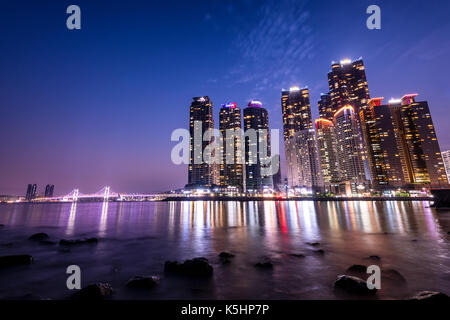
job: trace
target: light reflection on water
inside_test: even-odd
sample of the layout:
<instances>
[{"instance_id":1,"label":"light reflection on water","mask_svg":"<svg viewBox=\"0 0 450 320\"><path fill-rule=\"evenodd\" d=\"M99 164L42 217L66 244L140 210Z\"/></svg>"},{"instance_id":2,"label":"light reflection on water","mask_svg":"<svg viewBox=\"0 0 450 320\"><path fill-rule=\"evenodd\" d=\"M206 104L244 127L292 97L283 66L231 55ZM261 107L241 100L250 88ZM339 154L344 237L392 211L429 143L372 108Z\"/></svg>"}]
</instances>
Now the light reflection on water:
<instances>
[{"instance_id":1,"label":"light reflection on water","mask_svg":"<svg viewBox=\"0 0 450 320\"><path fill-rule=\"evenodd\" d=\"M408 280L408 293L418 289L434 289L450 293L450 248L447 233L450 229L450 214L430 209L427 202L325 202L297 201L233 202L187 201L183 202L87 203L28 204L0 205L0 223L6 226L0 233L0 254L32 253L36 258L35 269L43 268L39 279L20 275L23 287L41 281L39 290L48 290L60 297L64 292L45 282L45 278L64 277L58 266L74 261L89 267L88 277L93 281L105 278L119 286L132 275L149 272L159 274L165 260L174 259L180 260L205 255L215 267L213 292L205 291L205 298L334 298L329 284L351 264L367 264L366 256L374 254L381 255L383 267L398 269ZM101 240L97 246L77 249L61 254L57 247L35 246L25 239L34 232L48 232L54 241L63 238L73 239L98 236ZM164 286L172 280L166 279L157 296L150 298L196 298L191 291L172 291ZM277 264L272 274L259 273L252 265L263 256L270 257ZM220 265L216 255L222 250L237 253L233 261L235 267L225 269ZM307 243L319 241L326 254L319 257ZM288 257L293 253L302 253L306 255L304 264ZM0 297L10 290L20 290L18 283L0 289ZM381 292L379 297L403 296L406 292ZM10 241L14 246L1 246Z\"/></svg>"},{"instance_id":2,"label":"light reflection on water","mask_svg":"<svg viewBox=\"0 0 450 320\"><path fill-rule=\"evenodd\" d=\"M96 227L99 237L110 236L126 236L132 230L138 233L145 231L162 231L158 228L164 225L168 235L179 232L185 237L190 234L202 235L202 229L213 229L227 227L257 227L268 233L276 230L282 233L300 232L309 238L319 237L322 230L331 230L335 232L351 231L367 233L393 232L400 234L415 232L428 235L435 238L439 237L441 230L435 211L425 202L329 202L297 201L276 202L272 201L258 202L217 202L201 201L187 202L137 203L107 203L29 204L7 205L0 206L0 223L10 226L36 227L41 226L63 226L68 236L83 232L90 232Z\"/></svg>"}]
</instances>

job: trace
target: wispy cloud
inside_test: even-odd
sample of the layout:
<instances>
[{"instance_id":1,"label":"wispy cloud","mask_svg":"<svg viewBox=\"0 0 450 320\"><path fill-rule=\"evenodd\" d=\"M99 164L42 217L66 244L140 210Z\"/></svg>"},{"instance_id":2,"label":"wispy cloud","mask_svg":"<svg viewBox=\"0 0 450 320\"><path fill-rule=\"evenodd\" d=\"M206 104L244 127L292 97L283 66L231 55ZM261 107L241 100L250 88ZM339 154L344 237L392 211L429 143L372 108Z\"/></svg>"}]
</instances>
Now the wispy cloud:
<instances>
[{"instance_id":1,"label":"wispy cloud","mask_svg":"<svg viewBox=\"0 0 450 320\"><path fill-rule=\"evenodd\" d=\"M252 94L257 96L266 90L276 88L281 89L280 84L299 84L303 68L314 56L315 42L312 28L308 23L310 14L305 8L307 1L289 0L287 1L267 1L255 12L254 21L247 30L242 30L236 40L231 49L238 57L239 62L230 72L228 76L232 80L231 85L236 85L251 82L254 88Z\"/></svg>"}]
</instances>

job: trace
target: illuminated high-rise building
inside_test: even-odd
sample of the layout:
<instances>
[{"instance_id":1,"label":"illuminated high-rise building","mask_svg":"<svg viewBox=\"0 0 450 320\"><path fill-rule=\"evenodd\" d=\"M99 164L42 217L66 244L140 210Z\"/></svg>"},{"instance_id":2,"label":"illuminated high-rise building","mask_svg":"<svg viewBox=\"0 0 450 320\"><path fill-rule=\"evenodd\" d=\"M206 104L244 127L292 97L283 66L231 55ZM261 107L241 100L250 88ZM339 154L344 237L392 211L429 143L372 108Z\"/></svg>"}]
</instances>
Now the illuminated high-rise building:
<instances>
[{"instance_id":1,"label":"illuminated high-rise building","mask_svg":"<svg viewBox=\"0 0 450 320\"><path fill-rule=\"evenodd\" d=\"M313 192L320 191L322 184L321 175L319 167L319 159L317 151L317 143L314 129L304 129L294 133L294 135L285 141L286 157L288 172L288 185L292 188L298 188Z\"/></svg>"},{"instance_id":2,"label":"illuminated high-rise building","mask_svg":"<svg viewBox=\"0 0 450 320\"><path fill-rule=\"evenodd\" d=\"M282 90L281 103L282 107L284 134L284 139L288 185L292 188L304 188L315 191L321 186L320 173L318 166L318 158L316 140L313 127L309 94L309 88L302 88L294 87L287 90Z\"/></svg>"},{"instance_id":3,"label":"illuminated high-rise building","mask_svg":"<svg viewBox=\"0 0 450 320\"><path fill-rule=\"evenodd\" d=\"M446 150L448 151L443 151L442 154L444 164L445 170L446 168L447 178L449 182L450 180L450 150Z\"/></svg>"},{"instance_id":4,"label":"illuminated high-rise building","mask_svg":"<svg viewBox=\"0 0 450 320\"><path fill-rule=\"evenodd\" d=\"M258 192L266 188L273 188L273 173L271 174L269 167L271 164L271 157L270 138L268 112L262 107L262 103L257 100L252 100L244 110L244 134L245 160L246 190L249 192Z\"/></svg>"},{"instance_id":5,"label":"illuminated high-rise building","mask_svg":"<svg viewBox=\"0 0 450 320\"><path fill-rule=\"evenodd\" d=\"M365 71L365 67L362 58L353 61L349 60L343 60L339 62L333 62L331 71L328 74L328 81L329 85L332 113L333 115L340 109L345 106L350 105L354 108L356 114L359 114L360 110L366 107L370 98L368 86Z\"/></svg>"},{"instance_id":6,"label":"illuminated high-rise building","mask_svg":"<svg viewBox=\"0 0 450 320\"><path fill-rule=\"evenodd\" d=\"M312 122L309 92L309 88L303 88L293 87L288 90L282 90L282 95L281 100L283 117L284 137L285 141L291 137L297 132L303 130L313 128Z\"/></svg>"},{"instance_id":7,"label":"illuminated high-rise building","mask_svg":"<svg viewBox=\"0 0 450 320\"><path fill-rule=\"evenodd\" d=\"M369 166L367 158L367 153L359 116L360 112L367 110L367 107L370 95L365 71L365 67L362 58L353 61L346 59L339 62L332 62L331 70L328 74L329 93L331 101L331 107L327 113L327 118L332 113L333 115L342 108L349 105L352 106L356 115L356 120L359 133L359 140L361 156L363 161L365 174L367 179L371 179L370 174Z\"/></svg>"},{"instance_id":8,"label":"illuminated high-rise building","mask_svg":"<svg viewBox=\"0 0 450 320\"><path fill-rule=\"evenodd\" d=\"M25 198L28 202L36 197L37 189L37 185L35 184L28 184L27 189L26 195Z\"/></svg>"},{"instance_id":9,"label":"illuminated high-rise building","mask_svg":"<svg viewBox=\"0 0 450 320\"><path fill-rule=\"evenodd\" d=\"M336 138L336 146L339 164L340 176L341 182L345 182L347 185L346 193L357 193L368 188L368 183L366 178L362 156L359 131L358 126L357 117L353 107L349 105L341 108L335 114L333 120Z\"/></svg>"},{"instance_id":10,"label":"illuminated high-rise building","mask_svg":"<svg viewBox=\"0 0 450 320\"><path fill-rule=\"evenodd\" d=\"M411 185L422 186L429 186L433 188L442 187L448 187L448 181L439 145L427 101L415 102L416 94L409 94L404 96L399 100L390 100L390 109L393 116L398 145L400 151L404 177L407 183Z\"/></svg>"},{"instance_id":11,"label":"illuminated high-rise building","mask_svg":"<svg viewBox=\"0 0 450 320\"><path fill-rule=\"evenodd\" d=\"M47 184L45 190L45 194L44 194L46 198L48 198L53 197L54 189L54 185Z\"/></svg>"},{"instance_id":12,"label":"illuminated high-rise building","mask_svg":"<svg viewBox=\"0 0 450 320\"><path fill-rule=\"evenodd\" d=\"M317 139L318 150L320 166L323 182L325 189L330 190L331 185L340 181L339 170L339 164L337 151L336 146L336 137L334 125L332 121L322 118L320 118L315 120Z\"/></svg>"},{"instance_id":13,"label":"illuminated high-rise building","mask_svg":"<svg viewBox=\"0 0 450 320\"><path fill-rule=\"evenodd\" d=\"M194 97L190 107L190 120L189 124L190 132L190 162L188 168L188 186L210 186L218 184L218 172L217 168L218 164L212 164L204 162L203 153L206 147L215 140L213 136L208 141L204 141L204 134L209 130L214 130L213 108L213 104L207 95L202 97Z\"/></svg>"},{"instance_id":14,"label":"illuminated high-rise building","mask_svg":"<svg viewBox=\"0 0 450 320\"><path fill-rule=\"evenodd\" d=\"M241 192L244 188L243 169L243 156L241 114L240 108L234 103L223 104L219 114L219 127L222 138L221 148L222 160L220 164L220 186L225 187L237 187Z\"/></svg>"},{"instance_id":15,"label":"illuminated high-rise building","mask_svg":"<svg viewBox=\"0 0 450 320\"><path fill-rule=\"evenodd\" d=\"M332 121L335 112L331 102L331 96L328 94L321 94L321 98L318 102L319 116L322 119L326 119L330 121Z\"/></svg>"},{"instance_id":16,"label":"illuminated high-rise building","mask_svg":"<svg viewBox=\"0 0 450 320\"><path fill-rule=\"evenodd\" d=\"M372 180L372 186L376 189L380 190L389 189L393 189L404 186L405 183L403 173L400 156L400 152L397 146L392 114L388 105L382 105L383 98L375 98L370 100L366 109L360 111L360 120L364 138L366 142L368 162Z\"/></svg>"}]
</instances>

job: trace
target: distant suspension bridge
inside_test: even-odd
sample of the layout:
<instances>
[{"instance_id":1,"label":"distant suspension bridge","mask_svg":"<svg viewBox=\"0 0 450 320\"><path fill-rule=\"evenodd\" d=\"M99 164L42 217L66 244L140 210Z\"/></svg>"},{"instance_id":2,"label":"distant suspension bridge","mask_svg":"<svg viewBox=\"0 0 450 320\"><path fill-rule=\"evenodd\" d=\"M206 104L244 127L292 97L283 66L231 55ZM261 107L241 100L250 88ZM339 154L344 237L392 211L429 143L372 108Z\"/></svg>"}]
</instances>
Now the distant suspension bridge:
<instances>
[{"instance_id":1,"label":"distant suspension bridge","mask_svg":"<svg viewBox=\"0 0 450 320\"><path fill-rule=\"evenodd\" d=\"M37 201L62 201L71 202L95 200L99 201L104 200L102 201L116 200L114 201L153 200L159 200L163 199L168 196L164 194L133 194L119 193L112 190L110 186L106 186L96 192L89 194L80 193L79 189L75 189L66 195L53 197L42 198L34 199Z\"/></svg>"}]
</instances>

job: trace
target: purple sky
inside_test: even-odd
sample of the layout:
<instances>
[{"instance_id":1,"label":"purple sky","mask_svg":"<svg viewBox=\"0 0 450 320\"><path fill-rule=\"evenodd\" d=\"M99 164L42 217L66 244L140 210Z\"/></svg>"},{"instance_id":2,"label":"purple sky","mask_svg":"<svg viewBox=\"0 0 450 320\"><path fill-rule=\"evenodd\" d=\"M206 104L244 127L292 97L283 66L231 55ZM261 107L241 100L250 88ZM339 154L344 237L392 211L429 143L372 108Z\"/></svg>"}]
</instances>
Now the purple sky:
<instances>
[{"instance_id":1,"label":"purple sky","mask_svg":"<svg viewBox=\"0 0 450 320\"><path fill-rule=\"evenodd\" d=\"M76 186L84 193L94 192L106 185L119 192L144 192L161 191L183 186L187 179L187 167L172 165L170 158L172 130L188 127L190 98L208 94L213 101L216 121L221 103L233 101L242 107L252 98L259 99L268 110L271 128L281 128L280 92L282 88L309 85L313 115L317 116L317 102L321 92L327 92L327 74L332 60L364 57L371 96L399 97L407 93L419 93L419 100L428 100L442 150L450 149L450 131L448 111L450 104L450 41L450 23L447 18L450 7L449 1L376 1L382 11L382 30L371 31L366 28L366 9L373 1L232 0L214 1L76 1L82 12L82 30L70 31L65 27L66 9L73 1L28 1L16 0L2 5L0 20L2 43L0 66L0 127L1 145L0 168L0 194L24 194L28 183L37 183L40 193L47 183L55 184L55 194L66 194Z\"/></svg>"}]
</instances>

